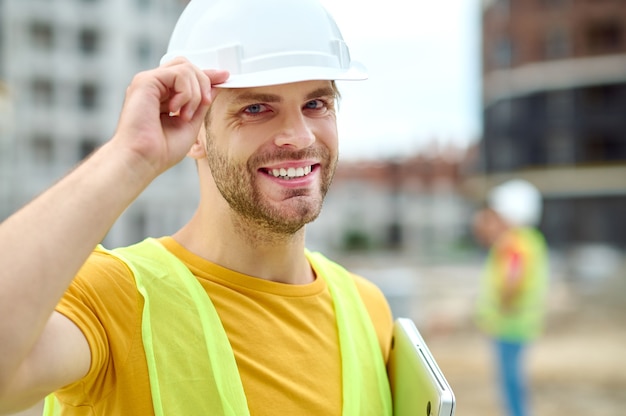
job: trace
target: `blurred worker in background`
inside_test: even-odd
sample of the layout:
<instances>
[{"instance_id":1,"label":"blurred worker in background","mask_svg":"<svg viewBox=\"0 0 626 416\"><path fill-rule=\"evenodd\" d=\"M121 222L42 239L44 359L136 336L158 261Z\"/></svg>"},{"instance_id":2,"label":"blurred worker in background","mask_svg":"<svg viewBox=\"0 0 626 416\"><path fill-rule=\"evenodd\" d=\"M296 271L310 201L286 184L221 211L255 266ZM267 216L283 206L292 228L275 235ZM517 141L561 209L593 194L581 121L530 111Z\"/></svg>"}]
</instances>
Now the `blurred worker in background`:
<instances>
[{"instance_id":1,"label":"blurred worker in background","mask_svg":"<svg viewBox=\"0 0 626 416\"><path fill-rule=\"evenodd\" d=\"M526 345L541 333L544 317L544 301L548 279L548 251L543 235L536 228L541 218L542 200L539 191L530 183L517 179L503 183L490 191L487 200L487 206L476 214L473 222L474 232L478 240L490 249L484 268L478 300L476 317L479 328L494 340L503 397L509 416L528 416L526 377L524 373L524 352Z\"/></svg>"}]
</instances>

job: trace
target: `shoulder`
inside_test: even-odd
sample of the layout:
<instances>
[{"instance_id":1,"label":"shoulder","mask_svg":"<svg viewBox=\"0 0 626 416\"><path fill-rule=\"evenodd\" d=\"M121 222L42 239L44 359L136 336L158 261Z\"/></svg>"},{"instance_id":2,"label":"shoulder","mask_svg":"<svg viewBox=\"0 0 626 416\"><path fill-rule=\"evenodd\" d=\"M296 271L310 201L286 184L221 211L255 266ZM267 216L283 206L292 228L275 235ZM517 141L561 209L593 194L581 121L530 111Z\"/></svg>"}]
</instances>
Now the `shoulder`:
<instances>
[{"instance_id":1,"label":"shoulder","mask_svg":"<svg viewBox=\"0 0 626 416\"><path fill-rule=\"evenodd\" d=\"M340 275L346 276L353 281L361 300L367 311L376 332L385 361L388 358L393 330L393 317L390 307L384 294L377 285L361 276L353 273L347 270L343 266L319 252L307 252L310 261L315 264L320 264L320 259L322 264L333 267L341 271ZM314 258L317 261L313 262Z\"/></svg>"},{"instance_id":2,"label":"shoulder","mask_svg":"<svg viewBox=\"0 0 626 416\"><path fill-rule=\"evenodd\" d=\"M77 287L87 291L96 291L102 294L121 291L126 292L130 289L135 289L132 273L124 261L108 252L98 248L92 252L75 277L70 288Z\"/></svg>"},{"instance_id":3,"label":"shoulder","mask_svg":"<svg viewBox=\"0 0 626 416\"><path fill-rule=\"evenodd\" d=\"M350 277L354 283L362 300L370 314L375 316L384 315L390 310L385 297L381 290L372 282L359 275L352 273L339 263L323 254L319 252L308 252L307 256L309 260L318 273L321 272L329 278L334 275L339 276L345 276L344 278Z\"/></svg>"},{"instance_id":4,"label":"shoulder","mask_svg":"<svg viewBox=\"0 0 626 416\"><path fill-rule=\"evenodd\" d=\"M71 319L84 331L90 330L94 336L106 338L107 326L112 324L111 319L118 323L123 314L127 314L137 307L139 295L136 289L133 276L128 267L122 260L106 252L96 249L80 269L57 306L56 310Z\"/></svg>"},{"instance_id":5,"label":"shoulder","mask_svg":"<svg viewBox=\"0 0 626 416\"><path fill-rule=\"evenodd\" d=\"M118 258L106 252L96 249L82 266L60 301L57 305L56 310L70 319L83 331L89 343L93 354L96 349L105 355L100 359L105 359L110 343L109 339L113 333L119 333L120 328L132 327L138 316L140 296L136 289L133 276L124 262Z\"/></svg>"},{"instance_id":6,"label":"shoulder","mask_svg":"<svg viewBox=\"0 0 626 416\"><path fill-rule=\"evenodd\" d=\"M525 227L523 228L518 228L512 232L512 241L517 250L528 257L544 256L547 251L547 246L543 235L538 229Z\"/></svg>"},{"instance_id":7,"label":"shoulder","mask_svg":"<svg viewBox=\"0 0 626 416\"><path fill-rule=\"evenodd\" d=\"M393 329L393 316L388 302L380 288L370 281L361 276L351 273L353 279L363 302L368 312L378 336L382 351L386 361L388 356Z\"/></svg>"},{"instance_id":8,"label":"shoulder","mask_svg":"<svg viewBox=\"0 0 626 416\"><path fill-rule=\"evenodd\" d=\"M352 277L361 297L370 311L370 307L374 309L384 309L388 308L388 303L381 289L371 281L359 275L350 272L351 277Z\"/></svg>"}]
</instances>

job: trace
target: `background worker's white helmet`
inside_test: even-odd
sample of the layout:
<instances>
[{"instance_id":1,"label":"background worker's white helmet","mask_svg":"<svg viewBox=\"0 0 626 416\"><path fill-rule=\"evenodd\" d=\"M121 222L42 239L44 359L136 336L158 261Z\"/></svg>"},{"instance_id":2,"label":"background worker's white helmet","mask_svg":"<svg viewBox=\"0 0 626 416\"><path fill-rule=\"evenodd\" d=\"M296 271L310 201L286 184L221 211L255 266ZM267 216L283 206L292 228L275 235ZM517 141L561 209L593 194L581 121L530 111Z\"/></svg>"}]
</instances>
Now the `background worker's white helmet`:
<instances>
[{"instance_id":1,"label":"background worker's white helmet","mask_svg":"<svg viewBox=\"0 0 626 416\"><path fill-rule=\"evenodd\" d=\"M497 186L490 191L488 197L488 205L502 217L510 223L516 226L536 226L540 223L542 208L542 196L538 189L530 183L524 180L518 179L514 179Z\"/></svg>"},{"instance_id":2,"label":"background worker's white helmet","mask_svg":"<svg viewBox=\"0 0 626 416\"><path fill-rule=\"evenodd\" d=\"M362 65L351 61L349 51L334 20L317 0L191 0L179 18L171 37L166 55L161 60L161 64L181 55L203 69L226 69L231 75L227 82L216 86L234 88L263 86L310 80L364 80L368 77Z\"/></svg>"}]
</instances>

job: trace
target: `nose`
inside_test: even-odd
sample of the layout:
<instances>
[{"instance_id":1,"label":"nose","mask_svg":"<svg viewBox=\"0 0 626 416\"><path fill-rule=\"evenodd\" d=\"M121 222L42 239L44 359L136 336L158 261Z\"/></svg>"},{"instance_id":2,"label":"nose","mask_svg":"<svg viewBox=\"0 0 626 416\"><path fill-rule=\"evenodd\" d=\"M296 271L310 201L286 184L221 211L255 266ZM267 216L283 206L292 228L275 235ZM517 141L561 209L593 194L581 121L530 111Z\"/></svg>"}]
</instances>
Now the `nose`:
<instances>
[{"instance_id":1,"label":"nose","mask_svg":"<svg viewBox=\"0 0 626 416\"><path fill-rule=\"evenodd\" d=\"M279 118L280 128L274 139L275 145L281 147L290 147L296 149L300 149L308 147L314 143L316 139L314 134L311 128L310 121L301 111L290 111L292 112L285 113Z\"/></svg>"}]
</instances>

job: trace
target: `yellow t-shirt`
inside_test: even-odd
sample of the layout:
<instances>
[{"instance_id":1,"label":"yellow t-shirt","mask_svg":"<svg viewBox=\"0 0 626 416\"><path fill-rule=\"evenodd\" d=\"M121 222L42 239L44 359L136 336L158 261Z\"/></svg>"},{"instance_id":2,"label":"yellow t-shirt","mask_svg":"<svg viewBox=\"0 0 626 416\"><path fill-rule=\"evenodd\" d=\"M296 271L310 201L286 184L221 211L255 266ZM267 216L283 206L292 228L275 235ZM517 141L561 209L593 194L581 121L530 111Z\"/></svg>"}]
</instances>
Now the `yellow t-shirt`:
<instances>
[{"instance_id":1,"label":"yellow t-shirt","mask_svg":"<svg viewBox=\"0 0 626 416\"><path fill-rule=\"evenodd\" d=\"M290 285L268 281L234 272L207 261L189 252L169 237L160 239L164 246L186 264L207 291L220 317L234 351L251 415L340 415L342 394L340 353L332 300L324 279L317 279L309 285ZM153 415L147 368L141 336L141 318L143 300L126 265L115 258L103 253L94 253L81 270L56 309L67 316L81 328L89 343L92 355L91 369L83 379L57 392L57 396L63 404L67 415ZM354 276L360 294L373 321L385 360L388 356L392 330L392 316L388 305L379 289L363 278Z\"/></svg>"}]
</instances>

